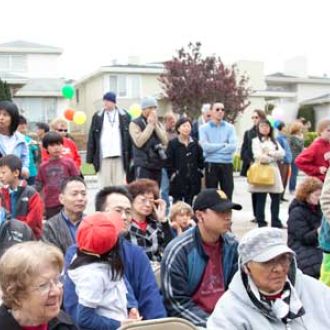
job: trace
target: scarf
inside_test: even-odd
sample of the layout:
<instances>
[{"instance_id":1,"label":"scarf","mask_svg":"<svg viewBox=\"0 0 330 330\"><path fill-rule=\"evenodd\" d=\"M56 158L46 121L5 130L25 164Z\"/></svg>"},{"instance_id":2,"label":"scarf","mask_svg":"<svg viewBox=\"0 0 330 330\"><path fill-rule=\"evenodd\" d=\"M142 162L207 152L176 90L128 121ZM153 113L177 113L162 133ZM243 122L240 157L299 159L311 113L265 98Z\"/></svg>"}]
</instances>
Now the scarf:
<instances>
[{"instance_id":1,"label":"scarf","mask_svg":"<svg viewBox=\"0 0 330 330\"><path fill-rule=\"evenodd\" d=\"M249 296L252 301L261 311L266 317L281 320L284 324L288 324L293 320L300 317L306 313L295 289L291 283L291 281L287 278L283 289L281 295L276 295L275 299L271 300L268 299L262 294L260 292L250 276L243 274L243 281L246 288ZM246 277L244 281L244 276Z\"/></svg>"}]
</instances>

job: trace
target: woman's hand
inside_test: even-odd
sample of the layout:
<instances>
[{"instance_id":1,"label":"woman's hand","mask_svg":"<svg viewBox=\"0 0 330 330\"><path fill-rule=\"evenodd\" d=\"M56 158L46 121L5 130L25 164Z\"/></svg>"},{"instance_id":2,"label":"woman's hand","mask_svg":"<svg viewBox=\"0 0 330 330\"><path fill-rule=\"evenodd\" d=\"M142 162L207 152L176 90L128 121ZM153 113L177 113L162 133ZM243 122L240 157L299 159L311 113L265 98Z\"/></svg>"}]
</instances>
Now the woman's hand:
<instances>
[{"instance_id":1,"label":"woman's hand","mask_svg":"<svg viewBox=\"0 0 330 330\"><path fill-rule=\"evenodd\" d=\"M165 222L167 221L166 216L166 203L165 201L161 199L158 199L154 201L154 211L157 217L157 220L161 222Z\"/></svg>"}]
</instances>

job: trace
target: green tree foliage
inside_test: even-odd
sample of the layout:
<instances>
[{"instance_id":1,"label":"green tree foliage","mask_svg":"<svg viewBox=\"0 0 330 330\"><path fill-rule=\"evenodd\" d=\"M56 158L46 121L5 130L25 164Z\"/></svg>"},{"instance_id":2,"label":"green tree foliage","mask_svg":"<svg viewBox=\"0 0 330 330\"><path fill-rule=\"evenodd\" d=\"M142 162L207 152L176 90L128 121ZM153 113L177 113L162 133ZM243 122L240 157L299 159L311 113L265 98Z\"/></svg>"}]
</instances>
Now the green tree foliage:
<instances>
[{"instance_id":1,"label":"green tree foliage","mask_svg":"<svg viewBox=\"0 0 330 330\"><path fill-rule=\"evenodd\" d=\"M315 130L315 114L314 109L312 105L304 105L299 108L297 117L300 118L305 118L307 122L310 122L311 124L311 129L312 131Z\"/></svg>"},{"instance_id":2,"label":"green tree foliage","mask_svg":"<svg viewBox=\"0 0 330 330\"><path fill-rule=\"evenodd\" d=\"M12 100L11 96L10 89L6 81L2 81L0 78L0 100Z\"/></svg>"},{"instance_id":3,"label":"green tree foliage","mask_svg":"<svg viewBox=\"0 0 330 330\"><path fill-rule=\"evenodd\" d=\"M226 119L231 122L234 122L238 114L243 111L249 104L248 98L250 91L247 85L249 79L244 75L239 75L238 68L234 65L229 67L225 66L219 57L212 56L202 57L201 51L201 43L197 42L195 44L191 43L188 44L188 49L181 48L171 60L165 63L166 72L160 76L159 80L165 93L172 105L174 112L182 114L184 113L193 118L197 118L200 114L201 107L205 103L210 103L218 101L224 104L226 111Z\"/></svg>"}]
</instances>

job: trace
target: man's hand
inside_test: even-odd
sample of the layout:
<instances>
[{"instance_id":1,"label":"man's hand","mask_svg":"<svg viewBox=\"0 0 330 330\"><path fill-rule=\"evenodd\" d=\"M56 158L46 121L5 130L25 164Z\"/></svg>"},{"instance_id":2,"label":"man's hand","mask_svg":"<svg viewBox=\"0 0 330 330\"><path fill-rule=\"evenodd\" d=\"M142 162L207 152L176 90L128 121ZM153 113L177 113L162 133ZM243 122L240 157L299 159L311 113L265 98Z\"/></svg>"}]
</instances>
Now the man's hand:
<instances>
[{"instance_id":1,"label":"man's hand","mask_svg":"<svg viewBox=\"0 0 330 330\"><path fill-rule=\"evenodd\" d=\"M131 308L128 314L128 319L137 320L141 320L142 318L139 313L138 309L136 308Z\"/></svg>"},{"instance_id":2,"label":"man's hand","mask_svg":"<svg viewBox=\"0 0 330 330\"><path fill-rule=\"evenodd\" d=\"M152 110L149 114L147 120L148 123L151 124L156 125L158 122L158 118L157 114L155 110Z\"/></svg>"}]
</instances>

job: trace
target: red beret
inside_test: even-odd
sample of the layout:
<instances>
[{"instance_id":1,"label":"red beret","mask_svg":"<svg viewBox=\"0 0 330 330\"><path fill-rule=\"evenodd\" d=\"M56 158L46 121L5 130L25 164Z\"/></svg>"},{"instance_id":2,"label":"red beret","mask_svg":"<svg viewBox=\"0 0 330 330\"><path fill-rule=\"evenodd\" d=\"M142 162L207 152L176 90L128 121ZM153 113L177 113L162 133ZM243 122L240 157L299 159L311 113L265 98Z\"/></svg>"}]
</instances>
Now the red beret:
<instances>
[{"instance_id":1,"label":"red beret","mask_svg":"<svg viewBox=\"0 0 330 330\"><path fill-rule=\"evenodd\" d=\"M110 251L111 251L117 242L118 238L118 235L122 229L124 224L120 216L116 214L113 214L110 216L105 213L97 212L84 218L78 229L77 234L77 244L78 248L82 251L89 252L101 255Z\"/></svg>"}]
</instances>

